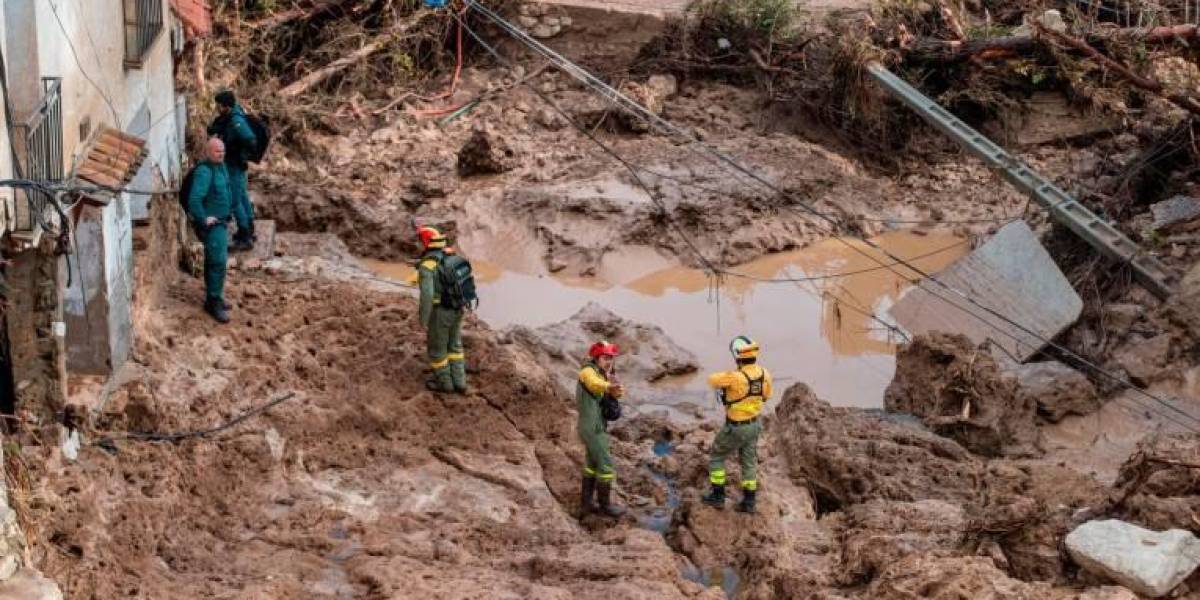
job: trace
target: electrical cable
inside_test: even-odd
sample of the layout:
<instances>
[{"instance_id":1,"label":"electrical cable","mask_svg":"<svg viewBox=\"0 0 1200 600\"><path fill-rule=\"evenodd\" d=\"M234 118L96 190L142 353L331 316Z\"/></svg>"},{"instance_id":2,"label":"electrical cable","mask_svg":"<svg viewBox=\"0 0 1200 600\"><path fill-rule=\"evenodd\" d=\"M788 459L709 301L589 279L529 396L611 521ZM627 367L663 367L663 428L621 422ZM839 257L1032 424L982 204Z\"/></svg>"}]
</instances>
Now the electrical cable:
<instances>
[{"instance_id":1,"label":"electrical cable","mask_svg":"<svg viewBox=\"0 0 1200 600\"><path fill-rule=\"evenodd\" d=\"M467 0L468 5L485 15L495 24L540 53L565 72L579 79L609 100L625 107L663 129L692 140L728 166L745 175L784 198L792 196L715 148L692 137L684 130L646 109L530 37L475 0ZM945 283L941 279L918 268L869 240L860 238L863 243L900 265L904 266L941 288L1068 357L1100 376L1116 383L1199 425L1200 418L1106 370L1071 350L1033 331L1024 325L979 302L965 293ZM1019 343L1025 343L1022 339L1006 329L1002 329L968 308L926 287L922 286L923 290ZM831 232L844 244L883 266L881 260L837 235L837 223L799 200L799 209L830 223ZM1196 427L1183 424L1171 417L1158 413L1186 430L1200 432ZM915 283L919 281L896 271L894 267L887 267L899 276ZM464 26L483 45L487 46L464 22ZM493 48L489 51L503 60ZM596 139L585 131L589 138ZM545 100L544 95L534 88Z\"/></svg>"},{"instance_id":2,"label":"electrical cable","mask_svg":"<svg viewBox=\"0 0 1200 600\"><path fill-rule=\"evenodd\" d=\"M552 99L527 80L523 83L578 131L603 151L626 168L631 174L638 186L642 188L659 209L661 216L668 226L685 244L700 261L708 273L715 278L719 287L720 275L741 275L717 266L702 253L691 238L670 217L670 213L660 199L638 174L637 167L598 138L574 119ZM486 50L502 63L512 67L513 63L502 55L498 50L484 40L481 36L465 23L461 16L455 15L464 29ZM892 331L898 331L894 325L868 311L867 316ZM826 292L837 301L836 296Z\"/></svg>"},{"instance_id":3,"label":"electrical cable","mask_svg":"<svg viewBox=\"0 0 1200 600\"><path fill-rule=\"evenodd\" d=\"M102 88L94 81L90 75L84 68L74 45L71 39L71 37L62 21L56 6L53 0L46 0L69 48L74 59L75 64L85 79L95 88L107 105L119 129L123 129L120 117L112 101Z\"/></svg>"},{"instance_id":4,"label":"electrical cable","mask_svg":"<svg viewBox=\"0 0 1200 600\"><path fill-rule=\"evenodd\" d=\"M143 433L133 432L111 436L106 436L97 441L95 445L110 449L115 449L114 441L123 440L161 442L177 442L191 438L204 437L225 431L286 401L299 396L295 391L288 391L263 404L248 410L233 418L219 425L207 429L165 433L153 432Z\"/></svg>"}]
</instances>

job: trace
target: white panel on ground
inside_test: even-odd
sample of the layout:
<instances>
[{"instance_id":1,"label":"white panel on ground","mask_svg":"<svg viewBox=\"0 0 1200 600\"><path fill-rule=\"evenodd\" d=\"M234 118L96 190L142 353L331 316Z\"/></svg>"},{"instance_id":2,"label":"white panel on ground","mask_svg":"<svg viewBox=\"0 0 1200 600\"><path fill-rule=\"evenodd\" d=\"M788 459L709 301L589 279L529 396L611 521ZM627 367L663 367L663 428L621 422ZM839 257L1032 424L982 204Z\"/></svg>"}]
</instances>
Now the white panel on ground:
<instances>
[{"instance_id":1,"label":"white panel on ground","mask_svg":"<svg viewBox=\"0 0 1200 600\"><path fill-rule=\"evenodd\" d=\"M953 288L964 292L974 300L1037 334L1034 336L968 302L958 295L932 282L924 281L914 287L889 311L902 327L914 335L935 331L962 333L976 343L991 341L1021 362L1037 353L1044 344L1037 338L1052 339L1077 319L1082 311L1082 301L1025 221L1015 221L1002 228L982 246L936 275L937 279ZM978 317L961 310L955 305L965 308Z\"/></svg>"}]
</instances>

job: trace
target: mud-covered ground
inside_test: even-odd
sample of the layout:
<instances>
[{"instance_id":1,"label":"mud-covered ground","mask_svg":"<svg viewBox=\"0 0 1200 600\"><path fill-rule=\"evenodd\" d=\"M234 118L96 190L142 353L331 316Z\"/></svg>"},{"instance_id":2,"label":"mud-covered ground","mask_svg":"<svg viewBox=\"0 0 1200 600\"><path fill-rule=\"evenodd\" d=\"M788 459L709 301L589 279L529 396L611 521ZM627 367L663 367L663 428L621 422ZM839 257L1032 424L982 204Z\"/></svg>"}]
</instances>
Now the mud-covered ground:
<instances>
[{"instance_id":1,"label":"mud-covered ground","mask_svg":"<svg viewBox=\"0 0 1200 600\"><path fill-rule=\"evenodd\" d=\"M1146 458L1196 463L1194 438L1144 438L1165 424L1124 391L1049 360L1013 371L964 341L939 335L903 349L885 411L831 407L802 383L780 385L761 445L763 493L755 517L699 505L715 422L687 423L644 410L612 427L620 499L632 512L617 522L574 518L582 459L575 432L571 374L589 336L616 338L631 354L625 376L644 384L692 372L697 361L651 323L630 323L596 305L557 325L497 331L472 316L464 333L474 390L466 396L438 396L424 390L424 343L411 290L358 267L353 256L397 261L413 258L412 218L451 225L464 251L536 275L593 278L632 248L650 249L656 262L700 266L698 255L726 267L822 241L831 235L810 214L714 164L711 155L613 118L593 96L559 74L545 73L530 81L628 161L669 211L665 219L626 167L601 152L528 89L512 86L446 126L397 111L342 123L340 133L308 131L300 148L280 145L250 178L263 217L274 218L283 234L273 259L242 264L228 279L234 321L218 328L200 313L201 282L172 271L163 301L139 306L134 358L84 434L87 443L74 462L30 443L23 453L34 474L38 565L73 598L646 598L1123 599L1136 597L1078 569L1060 549L1062 536L1089 515L1113 516L1156 528L1195 528L1196 486L1191 471ZM859 235L904 228L980 237L1007 219L1024 215L1043 233L1046 219L995 175L962 155L930 152L887 173L856 157L799 113L764 104L758 91L705 81L640 81L651 105ZM1161 304L1134 287L1115 303L1097 305L1063 339L1143 386L1195 410L1200 276L1192 275L1174 303ZM1054 144L1020 149L1021 157L1068 188L1094 181L1114 154L1135 154L1139 140L1129 135L1079 148ZM455 101L513 84L537 67L527 60L517 71L479 59L467 65ZM282 403L216 434L166 443L124 439L123 432L198 430L220 424L275 398ZM1197 250L1189 245L1167 257L1177 268L1189 267ZM474 151L460 169L460 150L473 139ZM1200 593L1196 576L1179 593Z\"/></svg>"}]
</instances>

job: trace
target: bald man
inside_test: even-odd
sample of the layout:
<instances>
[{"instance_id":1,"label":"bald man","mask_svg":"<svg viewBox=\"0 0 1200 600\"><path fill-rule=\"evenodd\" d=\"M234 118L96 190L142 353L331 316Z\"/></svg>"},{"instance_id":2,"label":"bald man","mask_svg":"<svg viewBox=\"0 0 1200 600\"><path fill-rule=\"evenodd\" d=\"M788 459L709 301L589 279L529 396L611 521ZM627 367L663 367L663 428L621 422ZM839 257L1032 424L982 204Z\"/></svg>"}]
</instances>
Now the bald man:
<instances>
[{"instance_id":1,"label":"bald man","mask_svg":"<svg viewBox=\"0 0 1200 600\"><path fill-rule=\"evenodd\" d=\"M228 311L230 307L224 300L223 293L228 257L228 224L231 220L232 206L232 193L230 185L230 177L225 164L225 145L219 138L213 137L206 142L204 160L196 166L188 198L188 214L196 226L205 250L204 274L206 293L204 309L219 323L227 323L230 319Z\"/></svg>"}]
</instances>

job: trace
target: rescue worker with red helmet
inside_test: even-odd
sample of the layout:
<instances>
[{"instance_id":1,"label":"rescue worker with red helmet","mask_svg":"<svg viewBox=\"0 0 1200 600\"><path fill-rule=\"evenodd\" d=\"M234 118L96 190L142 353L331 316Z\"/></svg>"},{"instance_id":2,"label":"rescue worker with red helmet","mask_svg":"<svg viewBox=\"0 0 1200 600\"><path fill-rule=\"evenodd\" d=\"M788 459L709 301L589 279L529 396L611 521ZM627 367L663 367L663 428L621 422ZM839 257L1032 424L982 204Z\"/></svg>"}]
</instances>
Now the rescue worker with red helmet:
<instances>
[{"instance_id":1,"label":"rescue worker with red helmet","mask_svg":"<svg viewBox=\"0 0 1200 600\"><path fill-rule=\"evenodd\" d=\"M709 377L709 385L717 390L725 410L725 425L718 433L712 447L709 465L710 492L703 497L703 502L719 509L724 509L726 479L725 462L727 457L736 454L740 460L742 497L736 509L741 512L755 513L757 486L757 442L763 428L759 418L765 403L772 394L772 379L770 373L757 363L759 352L758 344L746 336L739 336L731 341L730 350L737 364L737 370L715 373Z\"/></svg>"},{"instance_id":2,"label":"rescue worker with red helmet","mask_svg":"<svg viewBox=\"0 0 1200 600\"><path fill-rule=\"evenodd\" d=\"M425 328L427 337L427 356L434 375L426 383L427 388L436 392L453 393L467 393L467 383L464 352L461 333L464 310L447 308L438 304L443 292L437 272L440 261L454 250L448 246L447 238L437 229L427 226L419 226L416 231L423 248L423 253L418 263L418 286L420 291L419 312L420 323Z\"/></svg>"},{"instance_id":3,"label":"rescue worker with red helmet","mask_svg":"<svg viewBox=\"0 0 1200 600\"><path fill-rule=\"evenodd\" d=\"M585 446L585 461L581 492L581 517L593 512L612 517L618 517L625 512L623 508L612 504L611 496L615 473L609 449L609 443L601 403L606 394L618 400L624 395L623 386L613 380L615 360L619 352L617 345L602 341L591 345L588 354L588 359L579 372L576 397L578 416L578 433ZM593 503L593 494L599 505Z\"/></svg>"}]
</instances>

